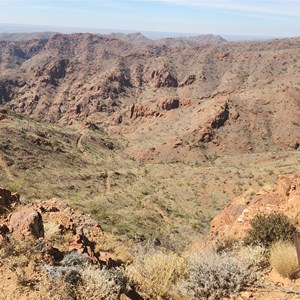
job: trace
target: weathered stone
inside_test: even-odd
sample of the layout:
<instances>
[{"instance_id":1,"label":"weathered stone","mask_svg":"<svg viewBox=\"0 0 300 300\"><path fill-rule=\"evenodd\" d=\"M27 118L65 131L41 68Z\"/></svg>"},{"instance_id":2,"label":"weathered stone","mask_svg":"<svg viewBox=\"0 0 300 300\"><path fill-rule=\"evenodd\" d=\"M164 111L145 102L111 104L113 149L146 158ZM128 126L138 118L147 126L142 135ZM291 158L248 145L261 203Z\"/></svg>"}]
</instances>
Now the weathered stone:
<instances>
[{"instance_id":1,"label":"weathered stone","mask_svg":"<svg viewBox=\"0 0 300 300\"><path fill-rule=\"evenodd\" d=\"M29 236L36 238L43 237L44 235L44 230L42 217L40 213L31 208L27 208L21 211L12 213L9 217L9 228L14 238L19 240Z\"/></svg>"}]
</instances>

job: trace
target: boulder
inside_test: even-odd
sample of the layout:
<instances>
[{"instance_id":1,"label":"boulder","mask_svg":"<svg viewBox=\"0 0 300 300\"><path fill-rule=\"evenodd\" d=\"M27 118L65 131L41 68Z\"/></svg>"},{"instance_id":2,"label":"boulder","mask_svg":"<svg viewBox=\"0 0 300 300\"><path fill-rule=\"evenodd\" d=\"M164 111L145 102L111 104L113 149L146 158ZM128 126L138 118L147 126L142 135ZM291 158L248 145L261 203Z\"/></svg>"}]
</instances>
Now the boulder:
<instances>
[{"instance_id":1,"label":"boulder","mask_svg":"<svg viewBox=\"0 0 300 300\"><path fill-rule=\"evenodd\" d=\"M44 236L44 229L42 217L40 213L31 208L26 208L26 209L13 213L9 215L9 224L8 226L12 235L15 239L20 240L29 237L39 238Z\"/></svg>"}]
</instances>

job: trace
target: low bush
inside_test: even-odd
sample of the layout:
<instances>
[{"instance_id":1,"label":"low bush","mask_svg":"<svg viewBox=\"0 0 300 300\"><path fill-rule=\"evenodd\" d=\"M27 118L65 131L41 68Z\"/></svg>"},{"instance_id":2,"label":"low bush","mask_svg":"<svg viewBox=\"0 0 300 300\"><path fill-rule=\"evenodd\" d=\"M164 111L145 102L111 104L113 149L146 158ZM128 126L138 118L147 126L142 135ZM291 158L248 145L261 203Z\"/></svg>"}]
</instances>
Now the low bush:
<instances>
[{"instance_id":1,"label":"low bush","mask_svg":"<svg viewBox=\"0 0 300 300\"><path fill-rule=\"evenodd\" d=\"M281 213L273 213L269 215L256 215L250 222L251 228L248 233L247 237L244 239L245 245L262 245L266 247L270 247L272 243L282 240L285 241L292 241L297 230L289 218L285 215Z\"/></svg>"},{"instance_id":2,"label":"low bush","mask_svg":"<svg viewBox=\"0 0 300 300\"><path fill-rule=\"evenodd\" d=\"M268 251L265 247L260 245L255 245L257 246L247 246L242 248L240 252L243 257L247 258L256 269L262 269L268 266L269 264L269 255Z\"/></svg>"},{"instance_id":3,"label":"low bush","mask_svg":"<svg viewBox=\"0 0 300 300\"><path fill-rule=\"evenodd\" d=\"M187 277L179 283L178 290L189 299L195 299L216 300L230 295L230 294L244 290L255 283L257 279L254 270L251 266L251 261L243 257L239 257L236 251L218 253L213 250L211 250L195 256L188 261Z\"/></svg>"},{"instance_id":4,"label":"low bush","mask_svg":"<svg viewBox=\"0 0 300 300\"><path fill-rule=\"evenodd\" d=\"M89 266L80 271L81 279L81 283L77 289L78 299L85 300L97 299L98 300L115 300L119 299L121 292L125 291L125 281L122 269L117 268L107 269L104 268L100 269L94 266Z\"/></svg>"},{"instance_id":5,"label":"low bush","mask_svg":"<svg viewBox=\"0 0 300 300\"><path fill-rule=\"evenodd\" d=\"M53 298L61 300L77 299L86 300L98 299L96 300L117 300L122 292L125 291L125 280L124 271L119 268L113 268L109 269L91 265L88 259L85 255L75 252L71 252L64 256L62 261L63 265L44 265L43 268L46 271L47 279L40 282L40 290L47 290L47 294L50 298L44 298L48 300ZM60 291L59 295L54 294L56 290Z\"/></svg>"},{"instance_id":6,"label":"low bush","mask_svg":"<svg viewBox=\"0 0 300 300\"><path fill-rule=\"evenodd\" d=\"M295 246L293 244L286 242L280 241L273 244L270 250L270 263L271 265L281 276L286 277L290 279L295 279L299 274L299 268L296 250Z\"/></svg>"}]
</instances>

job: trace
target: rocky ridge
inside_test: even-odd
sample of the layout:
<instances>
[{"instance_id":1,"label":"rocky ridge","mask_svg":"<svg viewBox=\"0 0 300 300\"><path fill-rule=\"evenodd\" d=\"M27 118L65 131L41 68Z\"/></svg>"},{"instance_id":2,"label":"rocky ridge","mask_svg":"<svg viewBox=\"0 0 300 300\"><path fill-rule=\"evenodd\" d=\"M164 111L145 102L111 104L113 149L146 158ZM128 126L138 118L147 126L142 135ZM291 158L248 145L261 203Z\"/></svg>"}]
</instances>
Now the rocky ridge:
<instances>
[{"instance_id":1,"label":"rocky ridge","mask_svg":"<svg viewBox=\"0 0 300 300\"><path fill-rule=\"evenodd\" d=\"M156 45L133 45L116 38L86 34L78 34L68 35L56 34L44 40L36 40L17 42L2 41L0 45L1 55L0 102L19 113L25 113L36 119L72 125L94 123L103 128L110 134L121 135L129 140L128 152L132 157L146 161L186 161L184 153L190 148L190 162L213 152L220 154L259 152L272 150L278 148L299 148L299 69L297 65L299 53L299 38L260 42L226 43L218 45L187 45L183 47L171 47ZM143 136L149 139L148 135L155 136L151 145L146 140L142 143L137 142ZM182 146L173 148L174 141L181 140ZM169 108L160 103L174 102ZM149 156L152 148L156 149L154 156ZM211 116L212 110L216 110L216 115Z\"/></svg>"}]
</instances>

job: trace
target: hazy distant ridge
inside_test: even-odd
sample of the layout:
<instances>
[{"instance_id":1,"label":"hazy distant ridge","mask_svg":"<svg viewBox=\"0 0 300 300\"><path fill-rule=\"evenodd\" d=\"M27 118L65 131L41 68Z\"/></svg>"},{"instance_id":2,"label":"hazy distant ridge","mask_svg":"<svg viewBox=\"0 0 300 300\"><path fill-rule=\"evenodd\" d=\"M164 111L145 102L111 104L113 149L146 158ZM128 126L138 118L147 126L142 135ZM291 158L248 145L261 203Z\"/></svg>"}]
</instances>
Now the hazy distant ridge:
<instances>
[{"instance_id":1,"label":"hazy distant ridge","mask_svg":"<svg viewBox=\"0 0 300 300\"><path fill-rule=\"evenodd\" d=\"M217 35L208 34L186 37L175 37L156 39L152 39L148 38L141 33L132 33L128 34L118 33L113 33L105 35L98 35L119 39L127 43L138 45L156 45L158 46L165 45L169 47L180 46L203 45L210 44L217 45L223 43L227 41L222 37ZM0 33L0 40L9 41L26 41L36 39L40 39L44 40L49 38L56 34L56 32L33 32L31 33Z\"/></svg>"}]
</instances>

